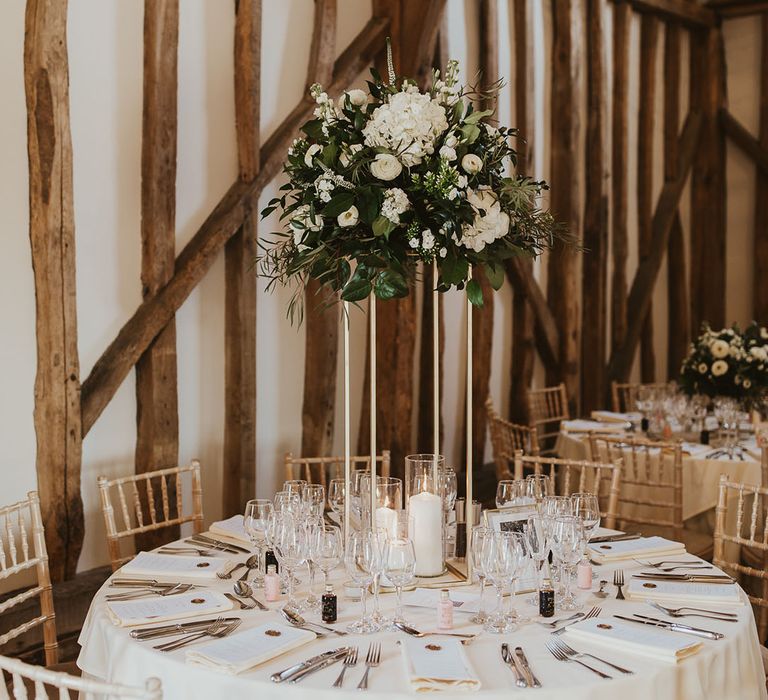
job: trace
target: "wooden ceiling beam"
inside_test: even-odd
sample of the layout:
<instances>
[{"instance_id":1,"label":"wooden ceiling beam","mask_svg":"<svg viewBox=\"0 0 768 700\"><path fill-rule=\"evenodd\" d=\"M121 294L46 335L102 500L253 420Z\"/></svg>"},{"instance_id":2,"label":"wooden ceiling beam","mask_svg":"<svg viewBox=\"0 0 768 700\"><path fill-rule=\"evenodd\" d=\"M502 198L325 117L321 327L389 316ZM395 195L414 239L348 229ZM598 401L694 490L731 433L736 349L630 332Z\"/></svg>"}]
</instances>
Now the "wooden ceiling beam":
<instances>
[{"instance_id":1,"label":"wooden ceiling beam","mask_svg":"<svg viewBox=\"0 0 768 700\"><path fill-rule=\"evenodd\" d=\"M252 181L245 183L239 179L232 185L176 259L174 276L153 298L141 304L101 356L82 385L82 435L86 435L140 356L169 321L210 268L221 249L242 224L262 190L281 170L287 150L299 127L311 114L315 104L305 96L260 149L261 170ZM380 50L387 32L387 22L379 18L371 20L334 64L334 81L327 90L332 94L338 94L352 82Z\"/></svg>"},{"instance_id":2,"label":"wooden ceiling beam","mask_svg":"<svg viewBox=\"0 0 768 700\"><path fill-rule=\"evenodd\" d=\"M636 12L652 14L667 20L676 21L691 27L714 27L717 23L717 15L710 8L701 5L695 0L613 0L615 4L627 2Z\"/></svg>"},{"instance_id":3,"label":"wooden ceiling beam","mask_svg":"<svg viewBox=\"0 0 768 700\"><path fill-rule=\"evenodd\" d=\"M709 0L703 4L706 8L711 10L724 19L728 19L765 13L768 12L768 0Z\"/></svg>"}]
</instances>

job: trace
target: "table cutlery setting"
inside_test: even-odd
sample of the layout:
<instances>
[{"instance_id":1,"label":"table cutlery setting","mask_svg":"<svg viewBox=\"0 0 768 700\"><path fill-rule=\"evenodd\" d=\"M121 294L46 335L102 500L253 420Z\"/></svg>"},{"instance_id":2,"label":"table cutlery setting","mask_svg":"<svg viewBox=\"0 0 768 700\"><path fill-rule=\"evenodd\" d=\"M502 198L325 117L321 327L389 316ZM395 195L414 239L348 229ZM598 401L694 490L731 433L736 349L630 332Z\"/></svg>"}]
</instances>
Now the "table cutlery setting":
<instances>
[{"instance_id":1,"label":"table cutlery setting","mask_svg":"<svg viewBox=\"0 0 768 700\"><path fill-rule=\"evenodd\" d=\"M347 632L324 625L307 621L306 619L294 611L284 607L280 608L280 612L287 622L297 627L314 628L322 630L324 633L329 632L341 636L347 636Z\"/></svg>"},{"instance_id":2,"label":"table cutlery setting","mask_svg":"<svg viewBox=\"0 0 768 700\"><path fill-rule=\"evenodd\" d=\"M238 553L251 554L251 550L242 546L226 542L200 534L195 534L185 540L187 542L196 545L202 545L211 549L217 549L232 553Z\"/></svg>"},{"instance_id":3,"label":"table cutlery setting","mask_svg":"<svg viewBox=\"0 0 768 700\"><path fill-rule=\"evenodd\" d=\"M660 611L672 617L700 617L728 622L737 622L739 617L734 613L717 611L692 607L686 607L672 608L666 607L654 601L645 601L650 605ZM689 610L697 612L682 613L682 610Z\"/></svg>"},{"instance_id":4,"label":"table cutlery setting","mask_svg":"<svg viewBox=\"0 0 768 700\"><path fill-rule=\"evenodd\" d=\"M614 615L615 618L631 622L659 627L674 632L680 632L697 636L712 640L718 640L724 638L724 634L715 631L698 628L683 624L646 616L635 613L633 617L618 615Z\"/></svg>"},{"instance_id":5,"label":"table cutlery setting","mask_svg":"<svg viewBox=\"0 0 768 700\"><path fill-rule=\"evenodd\" d=\"M206 637L221 638L230 634L239 627L242 622L239 617L227 623L223 618L217 618L213 623L201 631L192 633L179 640L158 645L153 646L154 649L165 652L174 651Z\"/></svg>"},{"instance_id":6,"label":"table cutlery setting","mask_svg":"<svg viewBox=\"0 0 768 700\"><path fill-rule=\"evenodd\" d=\"M557 636L562 635L570 626L586 620L598 617L602 612L602 608L599 606L593 606L588 612L578 619L568 622L550 634Z\"/></svg>"},{"instance_id":7,"label":"table cutlery setting","mask_svg":"<svg viewBox=\"0 0 768 700\"><path fill-rule=\"evenodd\" d=\"M270 680L275 683L290 682L296 682L310 674L325 668L344 659L350 651L350 647L342 647L336 649L330 650L314 656L304 661L293 665L281 671L274 673L270 676Z\"/></svg>"},{"instance_id":8,"label":"table cutlery setting","mask_svg":"<svg viewBox=\"0 0 768 700\"><path fill-rule=\"evenodd\" d=\"M508 643L502 643L501 648L501 656L503 661L512 671L516 678L516 685L521 688L542 688L541 684L533 672L523 649L519 646L515 647L514 652L510 650Z\"/></svg>"},{"instance_id":9,"label":"table cutlery setting","mask_svg":"<svg viewBox=\"0 0 768 700\"><path fill-rule=\"evenodd\" d=\"M122 593L107 594L105 597L107 601L121 601L132 600L144 597L155 595L163 597L185 593L194 588L194 584L182 583L162 585L157 585L146 587L140 589Z\"/></svg>"}]
</instances>

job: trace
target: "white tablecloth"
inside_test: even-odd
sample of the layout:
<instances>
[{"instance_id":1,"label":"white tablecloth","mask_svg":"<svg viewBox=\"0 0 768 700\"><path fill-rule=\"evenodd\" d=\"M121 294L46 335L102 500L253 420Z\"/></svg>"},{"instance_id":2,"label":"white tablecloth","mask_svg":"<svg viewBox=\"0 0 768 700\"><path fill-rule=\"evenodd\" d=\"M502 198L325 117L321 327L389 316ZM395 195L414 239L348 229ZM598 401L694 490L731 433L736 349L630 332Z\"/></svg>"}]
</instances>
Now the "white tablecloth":
<instances>
[{"instance_id":1,"label":"white tablecloth","mask_svg":"<svg viewBox=\"0 0 768 700\"><path fill-rule=\"evenodd\" d=\"M761 464L749 454L744 454L745 460L713 459L696 458L683 454L683 519L686 520L716 507L718 498L719 480L721 474L727 474L730 480L742 482L752 485L761 485ZM591 458L587 436L583 434L561 432L556 443L556 451L560 457L577 460L587 460Z\"/></svg>"},{"instance_id":2,"label":"white tablecloth","mask_svg":"<svg viewBox=\"0 0 768 700\"><path fill-rule=\"evenodd\" d=\"M544 647L549 631L533 622L508 635L484 634L464 649L482 682L481 697L509 700L510 695L525 691L540 700L737 700L766 699L765 680L751 607L747 605L733 609L739 614L739 623L731 624L696 618L685 618L690 624L724 632L727 638L719 641L702 640L705 646L700 653L676 665L605 651L604 657L637 673L605 681L579 666L556 661ZM412 694L404 679L404 667L397 641L402 633L382 633L366 636L326 637L269 662L251 672L235 676L185 664L183 650L166 654L152 649L153 642L138 642L129 637L129 630L112 626L106 615L104 598L108 582L94 599L79 639L82 649L77 663L86 674L115 682L139 684L150 675L162 679L164 700L205 700L245 698L331 700L357 693L355 687L365 669L362 662L370 640L382 642L381 666L371 670L368 697L379 700ZM343 690L329 688L341 669L338 664L310 676L299 684L272 684L268 675L311 655L347 644L359 646L361 662L348 672ZM511 673L500 661L500 645L503 640L523 647L544 688L538 690L518 691ZM585 607L601 604L605 615L639 612L659 617L659 613L643 603L614 600L615 588L610 585L611 597L601 601L587 591L578 594ZM436 629L435 610L406 607L407 618L420 630ZM232 611L244 620L241 631L279 617L277 612ZM345 626L356 617L360 604L340 599L339 626ZM464 632L479 632L479 627L468 622L466 614L455 613L455 629ZM531 616L536 609L517 597L515 608ZM612 581L613 566L596 567L599 577ZM394 594L382 595L382 607L390 611L394 605ZM231 590L232 582L217 581L215 587L223 591ZM343 572L337 570L333 577L338 585L344 579ZM488 608L493 604L493 594L490 589L485 596ZM628 575L634 568L623 565Z\"/></svg>"}]
</instances>

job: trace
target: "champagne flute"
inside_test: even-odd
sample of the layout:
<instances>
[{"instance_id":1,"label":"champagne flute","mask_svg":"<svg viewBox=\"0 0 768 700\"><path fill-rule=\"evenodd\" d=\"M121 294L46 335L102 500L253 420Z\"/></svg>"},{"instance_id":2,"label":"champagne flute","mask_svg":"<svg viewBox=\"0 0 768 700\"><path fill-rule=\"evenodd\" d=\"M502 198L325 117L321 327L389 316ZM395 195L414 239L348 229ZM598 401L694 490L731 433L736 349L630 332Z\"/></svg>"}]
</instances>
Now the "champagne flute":
<instances>
[{"instance_id":1,"label":"champagne flute","mask_svg":"<svg viewBox=\"0 0 768 700\"><path fill-rule=\"evenodd\" d=\"M550 543L544 518L540 515L536 514L529 517L524 527L524 533L528 549L535 564L537 592L541 589L541 571L550 551ZM538 594L528 598L528 604L538 605Z\"/></svg>"},{"instance_id":2,"label":"champagne flute","mask_svg":"<svg viewBox=\"0 0 768 700\"><path fill-rule=\"evenodd\" d=\"M389 580L396 587L396 607L392 623L392 629L397 630L396 624L409 624L404 617L402 601L402 588L413 581L415 575L416 561L412 540L403 538L387 539L384 554L384 570Z\"/></svg>"},{"instance_id":3,"label":"champagne flute","mask_svg":"<svg viewBox=\"0 0 768 700\"><path fill-rule=\"evenodd\" d=\"M344 529L345 501L346 499L346 480L343 478L334 478L329 482L328 491L328 502L333 512L337 515L340 527L343 533Z\"/></svg>"},{"instance_id":4,"label":"champagne flute","mask_svg":"<svg viewBox=\"0 0 768 700\"><path fill-rule=\"evenodd\" d=\"M265 553L264 546L268 521L273 512L273 503L267 499L253 499L248 501L245 508L243 524L252 544L257 551L258 561L257 571L253 584L258 587L263 586L264 574L264 559Z\"/></svg>"},{"instance_id":5,"label":"champagne flute","mask_svg":"<svg viewBox=\"0 0 768 700\"><path fill-rule=\"evenodd\" d=\"M485 540L492 532L483 526L476 526L471 529L468 551L471 558L471 568L480 585L479 611L469 621L478 624L483 624L488 620L488 616L485 610L484 603L484 596L487 578L485 573L483 555L483 548L485 544Z\"/></svg>"},{"instance_id":6,"label":"champagne flute","mask_svg":"<svg viewBox=\"0 0 768 700\"><path fill-rule=\"evenodd\" d=\"M378 631L378 627L367 614L366 604L367 590L373 580L374 574L379 568L381 554L375 533L368 529L362 529L350 533L345 552L345 564L347 572L354 582L361 588L361 618L347 627L349 632L360 634L368 634Z\"/></svg>"},{"instance_id":7,"label":"champagne flute","mask_svg":"<svg viewBox=\"0 0 768 700\"><path fill-rule=\"evenodd\" d=\"M512 577L516 566L516 555L515 550L517 546L516 533L505 531L491 533L484 541L482 555L484 568L486 575L496 589L497 600L496 608L484 626L486 631L496 634L503 634L512 631L515 627L505 613L503 599L504 587Z\"/></svg>"}]
</instances>

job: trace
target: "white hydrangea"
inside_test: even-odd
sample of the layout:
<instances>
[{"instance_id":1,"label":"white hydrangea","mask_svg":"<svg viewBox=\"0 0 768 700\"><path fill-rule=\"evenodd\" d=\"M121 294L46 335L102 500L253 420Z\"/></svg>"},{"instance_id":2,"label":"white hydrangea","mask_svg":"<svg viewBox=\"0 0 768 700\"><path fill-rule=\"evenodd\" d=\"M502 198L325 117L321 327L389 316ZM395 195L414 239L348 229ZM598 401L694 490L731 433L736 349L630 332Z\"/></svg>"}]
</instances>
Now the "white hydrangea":
<instances>
[{"instance_id":1,"label":"white hydrangea","mask_svg":"<svg viewBox=\"0 0 768 700\"><path fill-rule=\"evenodd\" d=\"M322 202L327 203L332 197L332 192L335 187L335 183L333 177L327 172L315 179L314 186L319 198Z\"/></svg>"},{"instance_id":2,"label":"white hydrangea","mask_svg":"<svg viewBox=\"0 0 768 700\"><path fill-rule=\"evenodd\" d=\"M400 188L390 188L384 192L384 198L380 214L393 223L400 224L400 216L411 207L406 193Z\"/></svg>"},{"instance_id":3,"label":"white hydrangea","mask_svg":"<svg viewBox=\"0 0 768 700\"><path fill-rule=\"evenodd\" d=\"M302 205L295 210L289 224L293 232L293 242L300 249L304 249L308 246L301 244L307 232L308 231L319 231L323 226L323 217L316 213L312 215L310 205Z\"/></svg>"},{"instance_id":4,"label":"white hydrangea","mask_svg":"<svg viewBox=\"0 0 768 700\"><path fill-rule=\"evenodd\" d=\"M425 229L422 233L421 240L421 244L422 248L426 250L430 250L434 247L435 243L435 238L433 234L429 229Z\"/></svg>"},{"instance_id":5,"label":"white hydrangea","mask_svg":"<svg viewBox=\"0 0 768 700\"><path fill-rule=\"evenodd\" d=\"M467 193L467 200L475 210L475 217L472 224L463 224L462 229L462 237L457 241L460 245L478 252L482 251L485 246L506 235L509 231L510 221L509 215L501 209L500 204L493 193L489 189L475 190L470 189Z\"/></svg>"},{"instance_id":6,"label":"white hydrangea","mask_svg":"<svg viewBox=\"0 0 768 700\"><path fill-rule=\"evenodd\" d=\"M435 142L448 126L445 109L428 95L419 93L413 86L409 86L403 91L392 95L388 102L376 108L363 130L366 145L377 148L384 148L396 154L402 163L408 167L419 164L425 156L434 153Z\"/></svg>"}]
</instances>

